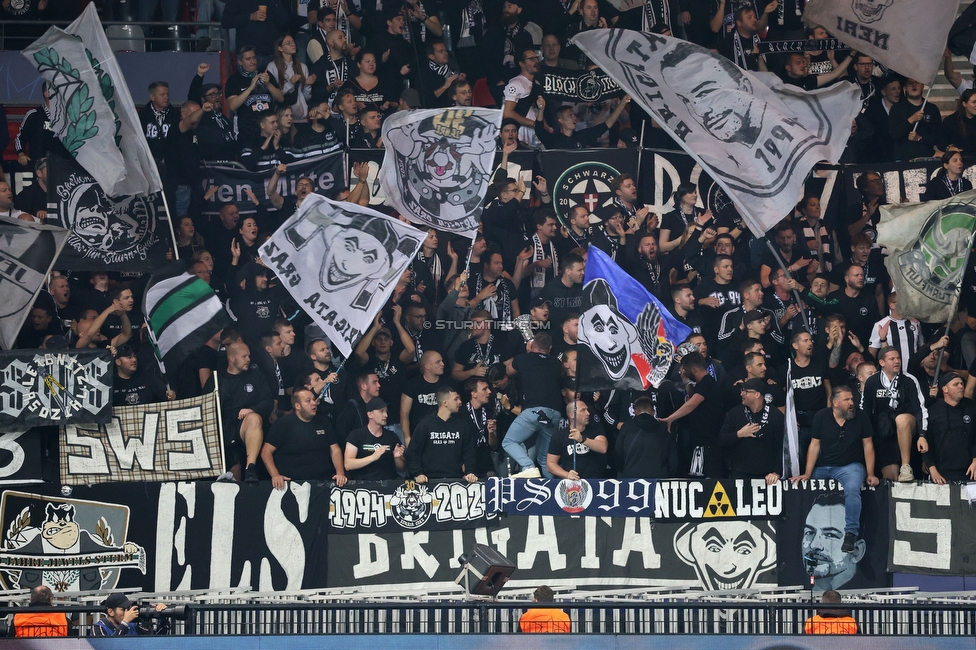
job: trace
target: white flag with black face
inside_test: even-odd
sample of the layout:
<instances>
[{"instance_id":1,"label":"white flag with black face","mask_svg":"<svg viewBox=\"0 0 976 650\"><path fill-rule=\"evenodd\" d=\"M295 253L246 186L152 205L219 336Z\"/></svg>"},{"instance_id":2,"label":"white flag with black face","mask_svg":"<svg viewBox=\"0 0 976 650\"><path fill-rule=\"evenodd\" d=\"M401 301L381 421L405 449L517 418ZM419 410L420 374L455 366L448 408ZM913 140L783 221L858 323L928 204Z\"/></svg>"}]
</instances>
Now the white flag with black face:
<instances>
[{"instance_id":1,"label":"white flag with black face","mask_svg":"<svg viewBox=\"0 0 976 650\"><path fill-rule=\"evenodd\" d=\"M397 282L420 248L427 234L407 224L372 210L351 203L331 201L313 193L305 198L296 214L289 218L259 250L260 257L299 304L323 330L342 355L348 357L354 346L392 293Z\"/></svg>"},{"instance_id":2,"label":"white flag with black face","mask_svg":"<svg viewBox=\"0 0 976 650\"><path fill-rule=\"evenodd\" d=\"M394 114L384 123L382 134L385 147L384 161L380 171L380 182L388 203L410 221L448 232L472 236L478 225L485 196L490 183L502 112L495 109L457 107L441 109L402 111Z\"/></svg>"},{"instance_id":3,"label":"white flag with black face","mask_svg":"<svg viewBox=\"0 0 976 650\"><path fill-rule=\"evenodd\" d=\"M845 148L854 119L861 107L859 89L848 82L809 92L785 85L774 74L746 72L716 53L680 39L626 30L593 30L578 34L573 40L583 52L621 85L709 174L733 200L757 238L791 213L800 196L802 185L813 166L820 161L836 161Z\"/></svg>"},{"instance_id":4,"label":"white flag with black face","mask_svg":"<svg viewBox=\"0 0 976 650\"><path fill-rule=\"evenodd\" d=\"M926 0L922 2L899 0L809 0L804 10L803 21L809 26L823 26L831 35L857 51L870 56L890 69L924 83L931 83L936 77L949 32L956 17L959 0Z\"/></svg>"}]
</instances>

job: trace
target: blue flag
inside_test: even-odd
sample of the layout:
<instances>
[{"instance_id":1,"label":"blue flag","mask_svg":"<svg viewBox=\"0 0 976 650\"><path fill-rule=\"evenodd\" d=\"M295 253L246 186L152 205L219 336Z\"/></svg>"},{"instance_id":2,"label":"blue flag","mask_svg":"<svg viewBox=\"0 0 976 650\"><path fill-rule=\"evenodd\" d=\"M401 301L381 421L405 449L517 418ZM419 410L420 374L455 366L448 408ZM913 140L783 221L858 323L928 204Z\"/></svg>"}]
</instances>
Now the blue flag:
<instances>
[{"instance_id":1,"label":"blue flag","mask_svg":"<svg viewBox=\"0 0 976 650\"><path fill-rule=\"evenodd\" d=\"M691 329L674 318L662 303L600 250L591 246L587 259L582 308L579 324L578 366L579 390L584 391L618 388L641 390L659 386L668 373L676 346L691 334Z\"/></svg>"}]
</instances>

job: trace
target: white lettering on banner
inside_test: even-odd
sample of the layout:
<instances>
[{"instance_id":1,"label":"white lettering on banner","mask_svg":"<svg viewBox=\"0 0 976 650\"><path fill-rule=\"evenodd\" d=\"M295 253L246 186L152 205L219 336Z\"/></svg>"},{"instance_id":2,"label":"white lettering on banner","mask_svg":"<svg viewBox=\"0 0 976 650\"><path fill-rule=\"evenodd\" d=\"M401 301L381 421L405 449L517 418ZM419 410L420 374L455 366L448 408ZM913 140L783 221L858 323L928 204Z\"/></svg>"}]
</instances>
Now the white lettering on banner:
<instances>
[{"instance_id":1,"label":"white lettering on banner","mask_svg":"<svg viewBox=\"0 0 976 650\"><path fill-rule=\"evenodd\" d=\"M689 516L696 518L701 518L704 514L704 506L697 506L697 494L702 493L704 489L701 483L695 482L688 485L688 496L687 494L688 512Z\"/></svg>"},{"instance_id":2,"label":"white lettering on banner","mask_svg":"<svg viewBox=\"0 0 976 650\"><path fill-rule=\"evenodd\" d=\"M76 425L65 425L65 442L66 446L84 447L89 451L85 454L68 454L68 474L96 474L109 475L109 469L104 446L98 438L81 435L86 430Z\"/></svg>"},{"instance_id":3,"label":"white lettering on banner","mask_svg":"<svg viewBox=\"0 0 976 650\"><path fill-rule=\"evenodd\" d=\"M120 467L125 470L133 470L137 458L141 469L149 471L154 470L154 454L159 416L158 412L148 412L143 415L142 438L130 435L127 440L124 439L120 420L114 417L105 427L108 440Z\"/></svg>"},{"instance_id":4,"label":"white lettering on banner","mask_svg":"<svg viewBox=\"0 0 976 650\"><path fill-rule=\"evenodd\" d=\"M935 536L935 552L914 550L911 543L906 540L895 539L892 548L892 564L898 566L915 567L946 570L951 569L952 539L952 526L950 518L919 518L912 515L912 501L933 502L936 506L948 508L950 504L950 492L941 486L929 484L904 486L895 483L892 487L891 498L899 501L895 503L895 530Z\"/></svg>"},{"instance_id":5,"label":"white lettering on banner","mask_svg":"<svg viewBox=\"0 0 976 650\"><path fill-rule=\"evenodd\" d=\"M598 522L602 522L612 529L612 519L609 517L584 517L584 552L580 564L581 568L588 569L600 569L600 558L597 552L597 526Z\"/></svg>"},{"instance_id":6,"label":"white lettering on banner","mask_svg":"<svg viewBox=\"0 0 976 650\"><path fill-rule=\"evenodd\" d=\"M299 531L283 512L281 506L286 491L276 489L272 491L264 512L264 536L268 548L283 570L287 579L285 589L301 589L306 565L305 546ZM275 587L270 578L270 573L266 581L263 569L260 584L260 591L274 591ZM301 502L304 496L307 505L309 490L290 490L294 497ZM304 522L302 517L299 521ZM303 509L307 512L307 507Z\"/></svg>"},{"instance_id":7,"label":"white lettering on banner","mask_svg":"<svg viewBox=\"0 0 976 650\"><path fill-rule=\"evenodd\" d=\"M630 554L634 552L641 553L644 569L661 569L661 556L655 551L652 533L653 527L652 520L645 516L640 518L626 518L625 523L621 548L612 552L612 563L617 566L627 566Z\"/></svg>"},{"instance_id":8,"label":"white lettering on banner","mask_svg":"<svg viewBox=\"0 0 976 650\"><path fill-rule=\"evenodd\" d=\"M214 497L213 506L213 522L211 536L211 549L210 586L217 588L231 587L232 574L231 560L233 553L233 543L235 524L234 520L235 504L240 488L237 484L227 483L214 483L211 488Z\"/></svg>"},{"instance_id":9,"label":"white lettering on banner","mask_svg":"<svg viewBox=\"0 0 976 650\"><path fill-rule=\"evenodd\" d=\"M359 548L359 562L353 566L353 577L358 580L387 572L390 568L389 548L387 541L378 535L372 534L358 534Z\"/></svg>"},{"instance_id":10,"label":"white lettering on banner","mask_svg":"<svg viewBox=\"0 0 976 650\"><path fill-rule=\"evenodd\" d=\"M141 431L123 431L121 418L113 416L104 426L104 436L108 443L109 451L101 439L100 430L88 428L96 425L64 425L68 473L72 475L110 475L108 454L110 450L121 470L130 471L140 469L145 471L178 472L207 470L212 468L204 432L204 416L202 407L197 405L180 409L144 412Z\"/></svg>"},{"instance_id":11,"label":"white lettering on banner","mask_svg":"<svg viewBox=\"0 0 976 650\"><path fill-rule=\"evenodd\" d=\"M405 525L394 510L391 499L396 499L396 495L363 488L354 489L336 488L330 492L330 520L333 527L339 529L362 528L381 528L395 523L407 528L417 527ZM433 506L432 520L437 523L462 522L481 519L486 516L484 484L450 483L436 483L430 489L429 503Z\"/></svg>"},{"instance_id":12,"label":"white lettering on banner","mask_svg":"<svg viewBox=\"0 0 976 650\"><path fill-rule=\"evenodd\" d=\"M516 509L521 511L532 506L537 506L542 504L549 500L552 496L552 492L546 484L546 480L528 479L523 488L533 496L520 500L516 505Z\"/></svg>"},{"instance_id":13,"label":"white lettering on banner","mask_svg":"<svg viewBox=\"0 0 976 650\"><path fill-rule=\"evenodd\" d=\"M533 569L537 554L544 553L548 555L550 570L555 571L565 569L567 565L567 556L559 552L554 519L550 516L528 516L527 533L523 552L517 554L516 564L519 569Z\"/></svg>"},{"instance_id":14,"label":"white lettering on banner","mask_svg":"<svg viewBox=\"0 0 976 650\"><path fill-rule=\"evenodd\" d=\"M511 538L511 532L507 527L493 531L491 534L492 543L500 554L507 557L507 548L508 542ZM478 529L476 532L476 538L478 531L482 531L487 529Z\"/></svg>"},{"instance_id":15,"label":"white lettering on banner","mask_svg":"<svg viewBox=\"0 0 976 650\"><path fill-rule=\"evenodd\" d=\"M637 480L628 481L628 491L627 498L638 503L634 505L628 506L628 510L637 513L645 511L651 508L651 502L654 495L653 482L645 480L639 479Z\"/></svg>"},{"instance_id":16,"label":"white lettering on banner","mask_svg":"<svg viewBox=\"0 0 976 650\"><path fill-rule=\"evenodd\" d=\"M401 556L401 568L405 570L413 570L415 561L430 579L434 576L440 564L435 557L426 553L422 546L429 543L429 531L421 531L419 532L403 532L404 553Z\"/></svg>"},{"instance_id":17,"label":"white lettering on banner","mask_svg":"<svg viewBox=\"0 0 976 650\"><path fill-rule=\"evenodd\" d=\"M0 436L0 450L6 451L11 454L10 460L0 468L0 478L6 478L14 475L22 468L25 458L25 453L23 448L17 441L25 432L23 431L7 432Z\"/></svg>"},{"instance_id":18,"label":"white lettering on banner","mask_svg":"<svg viewBox=\"0 0 976 650\"><path fill-rule=\"evenodd\" d=\"M167 451L167 464L171 471L205 470L211 467L202 425L203 417L202 408L198 406L165 411L165 427L166 441L172 443L187 443L189 451L175 449ZM200 424L201 426L181 427L184 423Z\"/></svg>"},{"instance_id":19,"label":"white lettering on banner","mask_svg":"<svg viewBox=\"0 0 976 650\"><path fill-rule=\"evenodd\" d=\"M185 555L187 522L195 516L195 486L191 483L163 483L160 488L157 512L155 576L155 591L183 591L191 589L192 567L187 565ZM178 492L184 499L186 510L186 516L181 515L178 525L176 519L176 505ZM177 565L186 568L179 578L178 585L174 583L172 573L174 552ZM211 582L214 576L213 570L217 564L216 557L211 563ZM225 484L225 486L237 489L237 485ZM229 585L229 569L227 583Z\"/></svg>"}]
</instances>

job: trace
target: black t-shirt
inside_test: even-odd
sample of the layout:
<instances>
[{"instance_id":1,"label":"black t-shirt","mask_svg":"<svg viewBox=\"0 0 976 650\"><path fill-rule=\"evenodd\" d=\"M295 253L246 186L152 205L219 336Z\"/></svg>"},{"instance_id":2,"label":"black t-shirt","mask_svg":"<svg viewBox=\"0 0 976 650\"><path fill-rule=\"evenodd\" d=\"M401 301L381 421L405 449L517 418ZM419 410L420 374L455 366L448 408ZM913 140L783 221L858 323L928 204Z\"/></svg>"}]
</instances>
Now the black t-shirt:
<instances>
[{"instance_id":1,"label":"black t-shirt","mask_svg":"<svg viewBox=\"0 0 976 650\"><path fill-rule=\"evenodd\" d=\"M165 388L160 381L146 372L138 371L129 379L124 379L116 374L113 385L113 406L127 406L163 402L167 401Z\"/></svg>"},{"instance_id":2,"label":"black t-shirt","mask_svg":"<svg viewBox=\"0 0 976 650\"><path fill-rule=\"evenodd\" d=\"M335 473L330 453L330 446L335 443L333 432L326 419L304 423L294 412L278 419L270 428L264 438L264 442L276 448L273 455L274 463L280 474L296 481L329 480Z\"/></svg>"},{"instance_id":3,"label":"black t-shirt","mask_svg":"<svg viewBox=\"0 0 976 650\"><path fill-rule=\"evenodd\" d=\"M459 478L467 472L473 472L476 464L475 441L464 414L453 416L446 421L442 420L436 412L422 419L413 432L406 456L407 469L411 476L424 475L431 479L440 478Z\"/></svg>"},{"instance_id":4,"label":"black t-shirt","mask_svg":"<svg viewBox=\"0 0 976 650\"><path fill-rule=\"evenodd\" d=\"M856 409L854 419L845 422L843 426L837 424L831 408L824 408L817 412L813 419L810 438L822 441L816 467L831 466L842 466L854 463L864 463L863 446L862 439L872 437L873 433L869 418L862 412Z\"/></svg>"},{"instance_id":5,"label":"black t-shirt","mask_svg":"<svg viewBox=\"0 0 976 650\"><path fill-rule=\"evenodd\" d=\"M823 359L813 358L805 369L794 362L791 364L790 383L794 392L794 401L801 427L807 426L815 413L824 407L827 397L823 383L827 376L826 367ZM800 412L810 413L806 418L799 417Z\"/></svg>"},{"instance_id":6,"label":"black t-shirt","mask_svg":"<svg viewBox=\"0 0 976 650\"><path fill-rule=\"evenodd\" d=\"M235 113L239 138L245 140L259 132L258 123L261 115L265 112L271 110L274 104L274 99L264 84L258 81L254 89ZM225 96L228 100L232 97L242 94L250 87L251 78L247 78L238 72L229 77L225 85Z\"/></svg>"},{"instance_id":7,"label":"black t-shirt","mask_svg":"<svg viewBox=\"0 0 976 650\"><path fill-rule=\"evenodd\" d=\"M721 390L715 379L707 374L694 386L693 394L701 395L704 401L700 404L689 414L683 418L688 424L692 439L699 445L712 445L717 444L720 429L724 419L723 404Z\"/></svg>"},{"instance_id":8,"label":"black t-shirt","mask_svg":"<svg viewBox=\"0 0 976 650\"><path fill-rule=\"evenodd\" d=\"M559 455L559 466L566 471L574 470L573 450L575 446L575 468L581 479L599 479L604 477L606 466L606 455L594 451L582 443L577 443L569 439L569 423L567 419L566 426L561 426L559 430L550 441L548 454ZM585 439L594 439L603 433L598 426L591 424L581 432Z\"/></svg>"},{"instance_id":9,"label":"black t-shirt","mask_svg":"<svg viewBox=\"0 0 976 650\"><path fill-rule=\"evenodd\" d=\"M361 369L377 374L380 382L380 396L387 404L389 423L399 423L400 398L406 373L404 365L391 353L390 358L384 361L378 359L374 350L370 349L366 364Z\"/></svg>"},{"instance_id":10,"label":"black t-shirt","mask_svg":"<svg viewBox=\"0 0 976 650\"><path fill-rule=\"evenodd\" d=\"M731 308L742 304L742 298L734 281L724 285L718 284L713 277L704 281L695 289L694 294L698 303L695 308L701 315L705 329L704 334L708 340L714 341L717 337L722 316ZM719 301L719 306L715 308L700 304L702 298L716 297Z\"/></svg>"},{"instance_id":11,"label":"black t-shirt","mask_svg":"<svg viewBox=\"0 0 976 650\"><path fill-rule=\"evenodd\" d=\"M501 362L508 357L506 353L508 349L504 332L498 332L492 334L488 341L482 345L474 339L469 339L461 343L455 354L454 362L461 365L465 371L470 370L481 362L486 366Z\"/></svg>"},{"instance_id":12,"label":"black t-shirt","mask_svg":"<svg viewBox=\"0 0 976 650\"><path fill-rule=\"evenodd\" d=\"M560 361L556 357L535 353L526 353L516 356L513 360L513 366L520 375L523 388L523 409L535 407L545 407L562 412L564 403L560 388L560 384L562 369Z\"/></svg>"},{"instance_id":13,"label":"black t-shirt","mask_svg":"<svg viewBox=\"0 0 976 650\"><path fill-rule=\"evenodd\" d=\"M412 403L409 416L409 421L411 429L415 428L422 418L437 411L435 396L439 389L446 386L451 386L453 382L445 375L440 377L433 383L427 382L422 375L417 375L403 385L403 395L412 399Z\"/></svg>"},{"instance_id":14,"label":"black t-shirt","mask_svg":"<svg viewBox=\"0 0 976 650\"><path fill-rule=\"evenodd\" d=\"M398 437L390 431L383 429L380 436L374 436L366 426L350 432L346 444L351 445L357 449L356 459L364 458L372 455L376 444L382 444L390 448L377 460L359 469L347 471L347 477L351 480L393 480L398 478L394 454L395 447L401 443Z\"/></svg>"},{"instance_id":15,"label":"black t-shirt","mask_svg":"<svg viewBox=\"0 0 976 650\"><path fill-rule=\"evenodd\" d=\"M571 287L566 287L559 278L555 278L544 287L539 296L550 302L550 314L549 321L552 325L554 338L558 337L560 324L565 315L569 313L581 314L582 310L582 285L576 283Z\"/></svg>"}]
</instances>

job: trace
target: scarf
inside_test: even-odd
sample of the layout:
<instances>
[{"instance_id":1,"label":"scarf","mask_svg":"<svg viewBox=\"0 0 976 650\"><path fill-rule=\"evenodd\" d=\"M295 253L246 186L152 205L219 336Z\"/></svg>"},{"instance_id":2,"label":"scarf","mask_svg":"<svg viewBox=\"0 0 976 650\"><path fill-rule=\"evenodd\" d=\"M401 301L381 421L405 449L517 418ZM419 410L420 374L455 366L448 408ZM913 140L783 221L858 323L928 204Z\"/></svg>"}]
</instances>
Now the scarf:
<instances>
[{"instance_id":1,"label":"scarf","mask_svg":"<svg viewBox=\"0 0 976 650\"><path fill-rule=\"evenodd\" d=\"M238 72L246 79L251 79L257 74L257 70L249 72L244 70L239 64L238 67Z\"/></svg>"},{"instance_id":2,"label":"scarf","mask_svg":"<svg viewBox=\"0 0 976 650\"><path fill-rule=\"evenodd\" d=\"M770 411L770 404L764 400L764 405L759 423L760 429L755 435L757 439L763 437L763 429L768 422ZM743 406L747 421L750 425L755 424L754 415L747 407Z\"/></svg>"},{"instance_id":3,"label":"scarf","mask_svg":"<svg viewBox=\"0 0 976 650\"><path fill-rule=\"evenodd\" d=\"M832 268L831 255L831 237L822 219L817 222L815 226L810 226L807 220L804 218L799 220L802 232L801 235L807 243L807 246L810 253L816 255L821 267L821 271L830 271Z\"/></svg>"},{"instance_id":4,"label":"scarf","mask_svg":"<svg viewBox=\"0 0 976 650\"><path fill-rule=\"evenodd\" d=\"M512 319L511 310L511 301L509 298L506 284L499 278L494 281L497 290L494 296L489 297L481 303L480 308L489 312L493 319L509 321ZM480 273L476 275L475 284L473 295L478 295L485 286L483 277Z\"/></svg>"},{"instance_id":5,"label":"scarf","mask_svg":"<svg viewBox=\"0 0 976 650\"><path fill-rule=\"evenodd\" d=\"M494 341L493 335L490 335L483 350L481 344L475 341L476 350L476 354L478 362L487 367L492 364L491 357L491 352Z\"/></svg>"},{"instance_id":6,"label":"scarf","mask_svg":"<svg viewBox=\"0 0 976 650\"><path fill-rule=\"evenodd\" d=\"M446 78L450 75L450 71L449 64L437 65L434 61L429 59L428 64L431 71L438 76Z\"/></svg>"},{"instance_id":7,"label":"scarf","mask_svg":"<svg viewBox=\"0 0 976 650\"><path fill-rule=\"evenodd\" d=\"M469 401L466 405L470 417L478 431L477 446L482 447L487 446L488 442L487 437L487 431L488 413L484 406L475 409Z\"/></svg>"},{"instance_id":8,"label":"scarf","mask_svg":"<svg viewBox=\"0 0 976 650\"><path fill-rule=\"evenodd\" d=\"M747 57L752 54L752 48L747 52L744 47L741 39L737 31L733 31L731 36L733 40L734 58L733 60L736 65L745 70L749 70ZM757 46L760 41L758 34L754 34L751 40L752 47Z\"/></svg>"},{"instance_id":9,"label":"scarf","mask_svg":"<svg viewBox=\"0 0 976 650\"><path fill-rule=\"evenodd\" d=\"M896 412L900 405L899 396L899 391L898 387L900 374L896 374L887 387L889 399L889 409ZM881 376L881 386L885 388L886 376L882 371Z\"/></svg>"},{"instance_id":10,"label":"scarf","mask_svg":"<svg viewBox=\"0 0 976 650\"><path fill-rule=\"evenodd\" d=\"M643 21L643 31L648 32L659 22L667 25L670 30L672 28L671 21L671 10L669 0L646 0L644 4ZM659 1L660 11L655 10ZM660 14L660 21L656 20Z\"/></svg>"},{"instance_id":11,"label":"scarf","mask_svg":"<svg viewBox=\"0 0 976 650\"><path fill-rule=\"evenodd\" d=\"M552 241L548 241L549 253L547 257L544 246L537 234L533 234L532 238L533 250L532 262L540 261L549 258L552 262L550 269L555 277L558 273L558 258ZM534 289L540 289L544 287L546 282L547 269L541 266L538 266L534 268L530 286Z\"/></svg>"},{"instance_id":12,"label":"scarf","mask_svg":"<svg viewBox=\"0 0 976 650\"><path fill-rule=\"evenodd\" d=\"M476 47L475 35L480 36L484 36L485 32L485 24L484 11L482 5L481 0L471 0L462 11L461 16L461 28L457 47Z\"/></svg>"}]
</instances>

